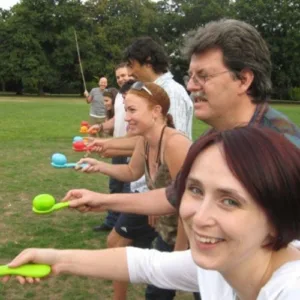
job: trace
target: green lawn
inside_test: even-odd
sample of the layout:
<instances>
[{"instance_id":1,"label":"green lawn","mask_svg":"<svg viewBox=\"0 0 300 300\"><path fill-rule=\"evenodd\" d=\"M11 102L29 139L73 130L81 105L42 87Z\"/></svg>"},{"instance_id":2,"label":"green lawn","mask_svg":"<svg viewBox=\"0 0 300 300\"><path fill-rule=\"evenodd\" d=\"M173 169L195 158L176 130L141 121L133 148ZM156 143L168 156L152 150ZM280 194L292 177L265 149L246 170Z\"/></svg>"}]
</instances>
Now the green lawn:
<instances>
[{"instance_id":1,"label":"green lawn","mask_svg":"<svg viewBox=\"0 0 300 300\"><path fill-rule=\"evenodd\" d=\"M69 189L78 187L107 192L107 177L100 175L91 175L79 173L66 169L57 170L50 166L51 155L56 152L61 152L65 154L70 162L76 162L82 155L72 151L72 140L75 135L79 135L80 122L87 119L88 107L83 99L75 98L52 98L0 97L0 139L1 143L0 152L1 157L0 166L0 211L2 218L0 225L0 244L1 262L6 263L23 249L29 247L86 248L96 249L105 247L106 234L92 232L91 227L101 222L104 214L82 214L66 210L50 215L39 216L32 213L31 204L33 197L41 193L50 193L59 200ZM102 281L71 276L62 276L55 278L50 278L39 285L31 286L21 286L14 281L4 285L0 284L0 299L100 299L111 299L112 289L109 281ZM291 106L277 105L276 107L285 113L296 123L300 125L300 106ZM144 299L142 287L135 286L130 288L128 299ZM195 120L193 134L196 138L207 127L202 123ZM176 299L192 299L191 295L181 294Z\"/></svg>"}]
</instances>

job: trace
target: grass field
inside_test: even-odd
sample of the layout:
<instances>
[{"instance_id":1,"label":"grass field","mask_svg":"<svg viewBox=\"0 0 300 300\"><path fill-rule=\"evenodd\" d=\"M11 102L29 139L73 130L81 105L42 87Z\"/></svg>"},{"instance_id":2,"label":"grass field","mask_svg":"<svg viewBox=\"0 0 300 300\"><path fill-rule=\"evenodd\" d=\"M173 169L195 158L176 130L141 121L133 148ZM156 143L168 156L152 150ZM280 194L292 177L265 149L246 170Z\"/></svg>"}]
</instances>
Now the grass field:
<instances>
[{"instance_id":1,"label":"grass field","mask_svg":"<svg viewBox=\"0 0 300 300\"><path fill-rule=\"evenodd\" d=\"M0 229L0 243L1 263L6 263L23 249L29 247L84 248L96 249L105 247L106 234L93 232L91 228L101 222L104 214L82 214L72 211L65 210L54 214L41 216L33 214L31 210L31 202L34 196L41 193L50 193L59 200L69 189L78 187L107 192L107 177L100 175L91 175L79 173L66 169L57 170L50 166L51 155L56 152L61 152L65 154L70 162L76 162L82 155L71 150L72 138L79 133L80 121L87 119L88 108L83 99L59 98L32 98L0 97L0 144L0 212L1 216ZM112 290L110 282L65 275L54 278L50 278L38 285L32 286L21 286L13 281L5 285L0 284L0 299L16 300L25 299L111 299ZM277 105L276 107L285 113L296 123L300 126L300 106L289 106ZM128 299L143 299L143 287L134 286L130 288ZM196 138L207 127L199 121L195 121L193 134ZM176 299L193 299L189 294L179 294Z\"/></svg>"}]
</instances>

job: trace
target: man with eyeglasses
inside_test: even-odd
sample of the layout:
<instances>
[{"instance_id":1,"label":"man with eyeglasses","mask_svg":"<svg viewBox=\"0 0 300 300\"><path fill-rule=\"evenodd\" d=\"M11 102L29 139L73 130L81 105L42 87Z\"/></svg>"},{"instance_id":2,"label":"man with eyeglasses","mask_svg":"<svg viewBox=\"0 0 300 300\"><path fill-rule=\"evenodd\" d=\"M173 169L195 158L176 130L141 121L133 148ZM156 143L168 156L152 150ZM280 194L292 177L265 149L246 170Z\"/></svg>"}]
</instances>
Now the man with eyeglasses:
<instances>
[{"instance_id":1,"label":"man with eyeglasses","mask_svg":"<svg viewBox=\"0 0 300 300\"><path fill-rule=\"evenodd\" d=\"M194 114L196 118L205 122L211 126L213 130L223 130L245 125L266 126L282 134L300 148L300 129L281 113L269 106L267 102L271 93L271 67L270 54L266 43L254 27L242 21L222 19L224 20L211 22L187 35L184 52L190 61L189 70L189 79L187 87L191 94L194 104ZM141 194L117 195L96 194L86 190L73 190L68 193L65 199L77 199L70 202L72 207L77 207L85 205L97 211L110 209L118 211L154 215L162 215L176 213L176 182L168 187ZM254 148L260 145L253 145Z\"/></svg>"}]
</instances>

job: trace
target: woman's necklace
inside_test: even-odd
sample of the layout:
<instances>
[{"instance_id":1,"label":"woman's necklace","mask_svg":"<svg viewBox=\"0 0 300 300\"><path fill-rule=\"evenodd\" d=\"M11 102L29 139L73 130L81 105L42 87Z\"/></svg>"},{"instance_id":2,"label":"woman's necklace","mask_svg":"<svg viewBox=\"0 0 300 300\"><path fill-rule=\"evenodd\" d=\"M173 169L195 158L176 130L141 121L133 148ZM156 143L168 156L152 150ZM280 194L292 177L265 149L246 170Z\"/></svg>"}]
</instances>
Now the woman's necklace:
<instances>
[{"instance_id":1,"label":"woman's necklace","mask_svg":"<svg viewBox=\"0 0 300 300\"><path fill-rule=\"evenodd\" d=\"M168 126L164 125L161 131L161 132L157 149L156 155L156 159L154 159L155 157L155 151L153 151L153 159L150 159L150 148L149 146L148 158L149 170L151 178L155 178L154 177L157 173L159 167L161 163L161 162L160 158L161 154L162 141L165 129ZM150 161L153 163L149 164L149 162Z\"/></svg>"}]
</instances>

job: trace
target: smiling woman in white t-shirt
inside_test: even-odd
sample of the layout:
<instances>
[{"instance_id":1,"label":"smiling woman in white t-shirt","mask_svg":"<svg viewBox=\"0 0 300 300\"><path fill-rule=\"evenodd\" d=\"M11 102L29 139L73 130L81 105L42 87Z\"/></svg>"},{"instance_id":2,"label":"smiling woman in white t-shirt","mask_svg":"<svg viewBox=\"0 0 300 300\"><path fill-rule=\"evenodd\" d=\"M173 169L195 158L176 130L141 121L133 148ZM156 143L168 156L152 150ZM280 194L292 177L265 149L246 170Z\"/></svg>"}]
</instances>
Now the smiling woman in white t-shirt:
<instances>
[{"instance_id":1,"label":"smiling woman in white t-shirt","mask_svg":"<svg viewBox=\"0 0 300 300\"><path fill-rule=\"evenodd\" d=\"M300 299L300 252L290 243L300 237L300 151L283 136L266 128L243 127L221 132L213 132L200 139L191 147L176 184L180 201L178 207L190 244L190 250L181 252L165 253L154 250L144 250L131 247L105 250L75 250L29 249L24 251L11 262L10 266L17 266L30 262L51 264L53 274L68 273L108 279L127 280L134 282L147 282L161 287L189 291L200 291L203 300L265 300ZM80 209L101 210L97 202L97 193L88 200L74 199L71 203L71 207ZM19 278L19 282L35 282L31 279Z\"/></svg>"}]
</instances>

